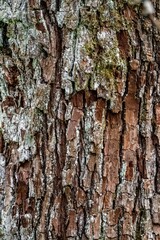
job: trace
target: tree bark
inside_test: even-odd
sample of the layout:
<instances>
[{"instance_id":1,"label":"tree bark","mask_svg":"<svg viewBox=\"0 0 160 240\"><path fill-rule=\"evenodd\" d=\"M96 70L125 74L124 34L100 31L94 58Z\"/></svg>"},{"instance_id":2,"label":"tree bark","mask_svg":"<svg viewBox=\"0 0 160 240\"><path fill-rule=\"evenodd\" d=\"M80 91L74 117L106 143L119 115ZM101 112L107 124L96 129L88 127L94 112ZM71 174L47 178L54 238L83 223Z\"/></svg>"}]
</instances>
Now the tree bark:
<instances>
[{"instance_id":1,"label":"tree bark","mask_svg":"<svg viewBox=\"0 0 160 240\"><path fill-rule=\"evenodd\" d=\"M0 238L4 240L18 240L73 239L78 240L93 239L106 240L113 239L128 240L132 239L139 240L151 239L160 240L160 78L160 39L158 31L148 18L141 15L141 7L131 5L125 0L111 0L107 1L99 0L25 0L5 1L1 0L0 21L0 130L0 226ZM160 6L158 0L153 1L158 18L160 16Z\"/></svg>"}]
</instances>

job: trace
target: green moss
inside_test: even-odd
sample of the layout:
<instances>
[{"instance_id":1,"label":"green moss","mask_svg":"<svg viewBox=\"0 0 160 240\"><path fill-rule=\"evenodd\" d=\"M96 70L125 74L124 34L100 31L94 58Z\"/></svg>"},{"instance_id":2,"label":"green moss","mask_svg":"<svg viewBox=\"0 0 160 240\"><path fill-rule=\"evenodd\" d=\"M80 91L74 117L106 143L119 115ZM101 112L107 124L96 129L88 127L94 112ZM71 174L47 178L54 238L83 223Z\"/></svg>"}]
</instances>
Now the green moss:
<instances>
[{"instance_id":1,"label":"green moss","mask_svg":"<svg viewBox=\"0 0 160 240\"><path fill-rule=\"evenodd\" d=\"M117 68L120 68L124 76L127 71L127 64L125 60L121 58L119 50L119 46L117 38L116 32L120 30L127 29L126 20L120 12L118 6L115 1L110 0L99 5L98 8L88 7L84 7L81 11L81 21L76 33L77 33L78 38L82 39L82 42L80 42L80 46L82 46L80 50L80 59L84 58L87 62L88 61L86 65L78 59L79 61L79 69L75 69L75 74L74 78L76 90L89 89L95 90L98 86L102 86L107 93L110 94L109 98L113 98L114 102L114 97L117 91L117 81L115 78L115 72ZM90 64L90 62L92 66L92 70L86 71L86 66ZM80 76L78 72L78 71L80 71ZM86 56L88 56L87 61Z\"/></svg>"},{"instance_id":2,"label":"green moss","mask_svg":"<svg viewBox=\"0 0 160 240\"><path fill-rule=\"evenodd\" d=\"M104 63L102 62L104 61L99 61L96 66L96 69L97 75L101 76L101 77L106 79L107 80L112 79L114 77L113 74L114 70L113 67L114 69L113 65L108 65Z\"/></svg>"},{"instance_id":3,"label":"green moss","mask_svg":"<svg viewBox=\"0 0 160 240\"><path fill-rule=\"evenodd\" d=\"M1 239L4 235L3 229L0 227L0 237Z\"/></svg>"},{"instance_id":4,"label":"green moss","mask_svg":"<svg viewBox=\"0 0 160 240\"><path fill-rule=\"evenodd\" d=\"M89 29L93 31L99 27L99 23L97 17L97 11L91 10L87 11L86 8L83 14L82 24L81 22L81 24L85 26Z\"/></svg>"},{"instance_id":5,"label":"green moss","mask_svg":"<svg viewBox=\"0 0 160 240\"><path fill-rule=\"evenodd\" d=\"M102 49L101 53L100 51L99 53L98 51L101 47L98 42L94 39L91 39L91 41L88 41L85 45L85 49L86 53L90 58L94 60L95 69L94 69L96 74L101 77L106 79L106 80L115 78L114 77L114 73L116 68L119 67L122 69L125 64L124 60L121 59L119 55L118 43L115 41L113 44L112 48L108 50L109 49Z\"/></svg>"},{"instance_id":6,"label":"green moss","mask_svg":"<svg viewBox=\"0 0 160 240\"><path fill-rule=\"evenodd\" d=\"M97 57L96 49L97 47L97 41L95 39L91 39L91 41L87 41L84 46L85 51L87 55L91 58L92 58L92 59Z\"/></svg>"},{"instance_id":7,"label":"green moss","mask_svg":"<svg viewBox=\"0 0 160 240\"><path fill-rule=\"evenodd\" d=\"M28 28L29 27L25 27L25 25L19 20L16 21L16 19L14 20L10 20L8 23L7 32L7 36L10 40L10 38L14 38L16 33L15 32L15 27L18 26L23 29L21 32L21 36L23 36L25 32ZM20 37L20 34L19 35Z\"/></svg>"}]
</instances>

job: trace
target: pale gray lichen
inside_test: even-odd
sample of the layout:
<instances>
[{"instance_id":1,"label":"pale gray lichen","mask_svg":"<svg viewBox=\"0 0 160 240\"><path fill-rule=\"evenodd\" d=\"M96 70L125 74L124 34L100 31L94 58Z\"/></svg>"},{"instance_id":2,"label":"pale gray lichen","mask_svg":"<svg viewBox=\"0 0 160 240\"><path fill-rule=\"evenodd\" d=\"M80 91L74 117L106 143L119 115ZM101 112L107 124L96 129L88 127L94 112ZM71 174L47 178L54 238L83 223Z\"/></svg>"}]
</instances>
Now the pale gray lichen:
<instances>
[{"instance_id":1,"label":"pale gray lichen","mask_svg":"<svg viewBox=\"0 0 160 240\"><path fill-rule=\"evenodd\" d=\"M69 0L67 1L62 1L59 11L57 11L56 16L57 22L59 26L59 27L63 27L64 23L68 29L72 29L72 30L76 29L79 22L79 14L80 0L76 1L76 5L74 1Z\"/></svg>"}]
</instances>

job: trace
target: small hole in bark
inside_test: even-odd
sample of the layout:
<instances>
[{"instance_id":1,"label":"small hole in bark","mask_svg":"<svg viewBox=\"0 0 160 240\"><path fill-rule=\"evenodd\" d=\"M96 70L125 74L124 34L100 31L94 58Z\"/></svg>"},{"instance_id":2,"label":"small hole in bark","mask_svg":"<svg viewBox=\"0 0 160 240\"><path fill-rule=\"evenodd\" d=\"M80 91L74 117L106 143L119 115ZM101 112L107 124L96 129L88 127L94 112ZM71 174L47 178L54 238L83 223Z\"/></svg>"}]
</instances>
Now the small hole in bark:
<instances>
[{"instance_id":1,"label":"small hole in bark","mask_svg":"<svg viewBox=\"0 0 160 240\"><path fill-rule=\"evenodd\" d=\"M40 7L43 9L47 9L47 5L45 1L41 0L40 3Z\"/></svg>"},{"instance_id":2,"label":"small hole in bark","mask_svg":"<svg viewBox=\"0 0 160 240\"><path fill-rule=\"evenodd\" d=\"M133 162L129 162L129 167L133 167Z\"/></svg>"},{"instance_id":3,"label":"small hole in bark","mask_svg":"<svg viewBox=\"0 0 160 240\"><path fill-rule=\"evenodd\" d=\"M28 225L28 222L26 218L23 216L22 215L21 220L22 225L25 229Z\"/></svg>"},{"instance_id":4,"label":"small hole in bark","mask_svg":"<svg viewBox=\"0 0 160 240\"><path fill-rule=\"evenodd\" d=\"M12 211L12 216L15 216L17 211L17 207L15 206L13 206Z\"/></svg>"}]
</instances>

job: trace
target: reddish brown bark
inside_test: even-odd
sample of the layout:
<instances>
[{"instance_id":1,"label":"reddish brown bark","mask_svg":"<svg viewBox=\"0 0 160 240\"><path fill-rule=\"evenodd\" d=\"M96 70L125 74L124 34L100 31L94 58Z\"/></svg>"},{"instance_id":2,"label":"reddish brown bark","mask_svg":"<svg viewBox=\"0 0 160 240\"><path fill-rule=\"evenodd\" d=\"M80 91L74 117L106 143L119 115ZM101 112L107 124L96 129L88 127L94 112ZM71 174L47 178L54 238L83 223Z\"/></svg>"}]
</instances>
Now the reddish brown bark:
<instances>
[{"instance_id":1,"label":"reddish brown bark","mask_svg":"<svg viewBox=\"0 0 160 240\"><path fill-rule=\"evenodd\" d=\"M26 2L20 1L15 1L15 6L3 4L2 14L4 18L0 22L0 29L2 37L0 41L1 92L0 101L0 171L1 175L0 186L1 215L0 220L0 237L5 240L52 239L91 239L108 240L112 239L129 240L160 239L160 162L159 139L160 135L159 50L159 34L157 29L153 27L149 19L141 16L141 9L131 6L125 1L41 1L31 0ZM154 2L158 14L159 8L158 3Z\"/></svg>"}]
</instances>

